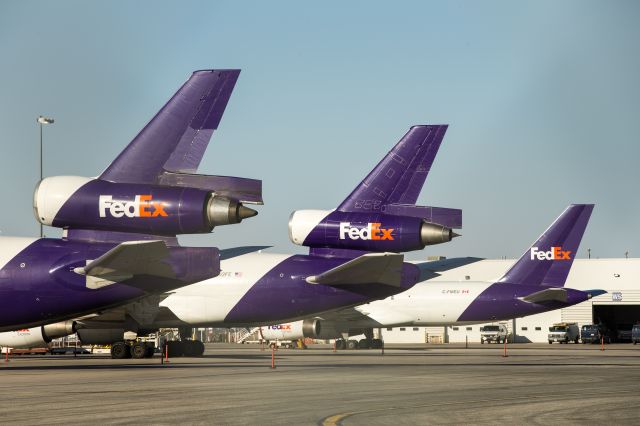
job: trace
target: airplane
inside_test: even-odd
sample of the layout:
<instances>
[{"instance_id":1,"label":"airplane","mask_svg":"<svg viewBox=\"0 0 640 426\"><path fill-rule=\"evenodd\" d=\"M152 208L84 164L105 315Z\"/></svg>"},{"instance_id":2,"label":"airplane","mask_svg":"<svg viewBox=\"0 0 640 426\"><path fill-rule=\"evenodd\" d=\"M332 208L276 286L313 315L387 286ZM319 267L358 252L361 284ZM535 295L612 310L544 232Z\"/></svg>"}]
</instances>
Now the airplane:
<instances>
[{"instance_id":1,"label":"airplane","mask_svg":"<svg viewBox=\"0 0 640 426\"><path fill-rule=\"evenodd\" d=\"M145 344L124 338L147 334L161 328L179 327L181 338L190 336L191 326L219 326L226 327L267 324L282 320L296 320L339 308L354 306L403 292L417 282L421 271L415 266L404 261L404 255L389 251L421 249L427 245L450 242L457 234L452 229L461 227L462 210L415 205L419 194L447 129L447 125L421 125L412 127L338 207L332 211L298 210L292 214L289 223L289 238L295 243L309 248L309 255L296 255L265 253L255 247L243 247L221 251L221 276L190 285L154 298L150 297L124 307L73 321L71 326L85 344L112 344L111 355L115 358L151 356ZM0 345L14 347L46 344L46 329L37 328L0 335ZM202 355L204 347L201 342L186 339L170 345L171 356L183 353L190 356ZM49 324L50 328L65 327L59 324Z\"/></svg>"},{"instance_id":2,"label":"airplane","mask_svg":"<svg viewBox=\"0 0 640 426\"><path fill-rule=\"evenodd\" d=\"M307 337L318 339L336 339L336 349L381 348L381 339L373 339L373 328L411 326L445 326L484 323L511 319L541 313L574 305L606 292L599 290L583 291L564 287L581 240L594 206L590 204L575 204L567 207L554 222L511 267L501 278L495 281L441 281L434 279L447 270L464 266L482 260L475 258L462 258L416 263L421 271L420 282L403 293L352 308L339 310L320 316L286 324L269 325L260 329L262 339L269 341L280 340L295 340ZM347 335L365 334L363 341L347 340Z\"/></svg>"},{"instance_id":3,"label":"airplane","mask_svg":"<svg viewBox=\"0 0 640 426\"><path fill-rule=\"evenodd\" d=\"M37 184L34 196L34 212L39 223L64 229L62 238L44 238L0 237L0 330L11 330L42 326L49 337L66 333L71 326L47 327L49 323L62 321L134 301L150 294L161 293L219 275L219 250L214 247L181 247L175 235L211 232L215 226L237 223L258 213L243 203L262 204L261 181L234 177L201 175L196 172L213 132L217 129L239 74L239 70L202 70L195 72L106 169L96 178L69 176L46 177Z\"/></svg>"}]
</instances>

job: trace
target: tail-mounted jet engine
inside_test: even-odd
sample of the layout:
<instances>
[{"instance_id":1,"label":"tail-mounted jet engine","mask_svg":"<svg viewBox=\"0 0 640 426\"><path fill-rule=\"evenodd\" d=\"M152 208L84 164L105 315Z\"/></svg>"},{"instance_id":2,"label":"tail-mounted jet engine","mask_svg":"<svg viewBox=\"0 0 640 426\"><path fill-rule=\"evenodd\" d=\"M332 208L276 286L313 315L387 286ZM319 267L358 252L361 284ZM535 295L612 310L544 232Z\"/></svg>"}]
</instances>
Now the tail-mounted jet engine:
<instances>
[{"instance_id":1,"label":"tail-mounted jet engine","mask_svg":"<svg viewBox=\"0 0 640 426\"><path fill-rule=\"evenodd\" d=\"M201 233L208 233L216 226L239 223L246 218L254 216L258 213L234 199L218 195L214 192L203 189L180 186L116 183L98 179L69 176L58 176L44 179L37 186L34 195L34 212L38 220L45 225L63 228L96 229L102 230L169 235Z\"/></svg>"},{"instance_id":2,"label":"tail-mounted jet engine","mask_svg":"<svg viewBox=\"0 0 640 426\"><path fill-rule=\"evenodd\" d=\"M292 242L299 245L315 248L326 248L349 249L373 251L381 251L404 252L422 249L426 246L449 242L458 235L449 227L428 221L421 217L396 215L381 213L369 213L313 210L299 210L292 213L289 222L289 235Z\"/></svg>"}]
</instances>

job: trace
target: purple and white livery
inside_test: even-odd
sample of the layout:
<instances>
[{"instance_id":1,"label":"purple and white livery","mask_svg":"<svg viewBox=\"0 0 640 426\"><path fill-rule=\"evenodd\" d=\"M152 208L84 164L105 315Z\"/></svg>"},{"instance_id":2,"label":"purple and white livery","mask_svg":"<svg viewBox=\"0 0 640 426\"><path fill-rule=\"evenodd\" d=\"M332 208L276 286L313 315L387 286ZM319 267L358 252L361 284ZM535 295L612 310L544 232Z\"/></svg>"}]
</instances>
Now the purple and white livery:
<instances>
[{"instance_id":1,"label":"purple and white livery","mask_svg":"<svg viewBox=\"0 0 640 426\"><path fill-rule=\"evenodd\" d=\"M499 321L536 314L577 304L605 292L599 290L583 291L564 287L584 232L593 209L593 205L578 204L569 206L556 220L500 279L494 282L466 281L463 276L453 281L441 280L439 276L481 260L473 258L461 258L415 264L421 269L421 282L405 292L383 300L376 301L350 309L340 310L283 327L265 327L262 331L264 338L268 340L309 337L326 339L365 333L367 340L361 345L377 347L381 343L372 337L375 327L458 325Z\"/></svg>"},{"instance_id":2,"label":"purple and white livery","mask_svg":"<svg viewBox=\"0 0 640 426\"><path fill-rule=\"evenodd\" d=\"M304 318L340 308L351 307L400 293L412 287L419 280L420 270L415 265L403 262L404 255L386 252L391 247L381 235L390 235L407 247L420 247L420 233L426 218L433 222L442 211L446 220L453 215L458 227L461 222L461 211L413 206L425 180L447 126L415 126L409 131L341 205L344 210L334 212L349 220L367 245L353 239L332 245L330 234L323 244L310 244L310 255L296 255L263 253L257 248L243 247L221 251L221 274L217 277L187 286L156 299L150 298L88 318L78 318L75 323L81 340L86 343L112 343L112 354L115 358L144 356L145 351L134 343L129 345L123 341L124 333L142 334L163 327L172 327L258 325ZM376 209L353 211L352 206L365 198L376 200ZM200 342L185 341L182 348L189 354L201 354L204 348ZM23 333L22 340L11 340L11 332L0 336L0 344L14 344L29 338ZM41 342L46 328L32 330L30 343ZM397 209L392 215L379 211L386 206ZM430 226L443 230L444 225L428 222ZM370 223L372 227L360 226L354 216L363 223ZM295 233L299 224L293 223L291 228ZM392 222L394 229L384 228ZM191 336L187 329L182 335Z\"/></svg>"},{"instance_id":3,"label":"purple and white livery","mask_svg":"<svg viewBox=\"0 0 640 426\"><path fill-rule=\"evenodd\" d=\"M379 252L383 251L404 252L423 249L427 245L446 243L456 236L452 228L462 228L462 212L458 209L416 206L417 199L431 167L448 126L444 125L413 126L389 153L334 211L311 210L298 210L291 215L289 223L289 236L293 243L311 248L313 252L326 252L332 249L349 249Z\"/></svg>"},{"instance_id":4,"label":"purple and white livery","mask_svg":"<svg viewBox=\"0 0 640 426\"><path fill-rule=\"evenodd\" d=\"M63 239L0 238L0 330L12 330L60 321L130 302L150 294L160 293L216 276L219 272L219 252L217 248L180 247L175 235L186 233L209 232L214 226L238 222L257 213L243 206L242 202L261 203L261 182L256 180L195 174L213 131L217 128L239 74L239 70L206 70L196 71L106 170L97 178L66 176L46 178L38 184L34 197L34 212L42 224L64 228ZM47 329L58 334L72 327L64 325Z\"/></svg>"}]
</instances>

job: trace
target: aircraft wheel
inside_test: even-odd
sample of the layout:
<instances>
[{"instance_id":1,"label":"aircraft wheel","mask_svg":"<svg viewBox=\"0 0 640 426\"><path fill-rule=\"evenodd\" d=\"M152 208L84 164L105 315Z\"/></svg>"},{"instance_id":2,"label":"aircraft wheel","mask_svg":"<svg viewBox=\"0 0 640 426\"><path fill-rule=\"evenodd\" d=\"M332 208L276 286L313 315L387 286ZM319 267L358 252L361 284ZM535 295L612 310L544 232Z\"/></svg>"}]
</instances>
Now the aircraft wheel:
<instances>
[{"instance_id":1,"label":"aircraft wheel","mask_svg":"<svg viewBox=\"0 0 640 426\"><path fill-rule=\"evenodd\" d=\"M370 349L372 345L371 346L371 341L368 339L361 339L358 343L358 349Z\"/></svg>"},{"instance_id":2,"label":"aircraft wheel","mask_svg":"<svg viewBox=\"0 0 640 426\"><path fill-rule=\"evenodd\" d=\"M337 339L336 338L335 343L336 350L342 350L346 349L346 344L345 340L341 339Z\"/></svg>"},{"instance_id":3,"label":"aircraft wheel","mask_svg":"<svg viewBox=\"0 0 640 426\"><path fill-rule=\"evenodd\" d=\"M145 354L145 358L151 358L154 356L155 350L154 346L152 345L147 345L146 348Z\"/></svg>"},{"instance_id":4,"label":"aircraft wheel","mask_svg":"<svg viewBox=\"0 0 640 426\"><path fill-rule=\"evenodd\" d=\"M141 342L135 342L130 348L130 354L132 358L137 359L141 359L145 357L147 351L146 344Z\"/></svg>"},{"instance_id":5,"label":"aircraft wheel","mask_svg":"<svg viewBox=\"0 0 640 426\"><path fill-rule=\"evenodd\" d=\"M125 359L130 357L130 352L128 347L125 342L117 342L113 344L112 343L111 351L111 355L112 359Z\"/></svg>"},{"instance_id":6,"label":"aircraft wheel","mask_svg":"<svg viewBox=\"0 0 640 426\"><path fill-rule=\"evenodd\" d=\"M205 351L205 347L203 343L201 341L197 340L193 342L194 344L194 356L198 357L202 357Z\"/></svg>"},{"instance_id":7,"label":"aircraft wheel","mask_svg":"<svg viewBox=\"0 0 640 426\"><path fill-rule=\"evenodd\" d=\"M346 348L350 350L353 350L358 348L358 342L355 340L348 340L346 343Z\"/></svg>"},{"instance_id":8,"label":"aircraft wheel","mask_svg":"<svg viewBox=\"0 0 640 426\"><path fill-rule=\"evenodd\" d=\"M179 341L169 341L168 343L167 341L168 349L168 356L171 357L179 357L184 355L185 350L185 346L183 342Z\"/></svg>"},{"instance_id":9,"label":"aircraft wheel","mask_svg":"<svg viewBox=\"0 0 640 426\"><path fill-rule=\"evenodd\" d=\"M372 339L371 342L371 348L374 349L381 349L383 344L382 340L380 339Z\"/></svg>"},{"instance_id":10,"label":"aircraft wheel","mask_svg":"<svg viewBox=\"0 0 640 426\"><path fill-rule=\"evenodd\" d=\"M204 345L202 342L195 340L189 340L181 342L184 346L184 356L191 357L201 357L204 352Z\"/></svg>"}]
</instances>

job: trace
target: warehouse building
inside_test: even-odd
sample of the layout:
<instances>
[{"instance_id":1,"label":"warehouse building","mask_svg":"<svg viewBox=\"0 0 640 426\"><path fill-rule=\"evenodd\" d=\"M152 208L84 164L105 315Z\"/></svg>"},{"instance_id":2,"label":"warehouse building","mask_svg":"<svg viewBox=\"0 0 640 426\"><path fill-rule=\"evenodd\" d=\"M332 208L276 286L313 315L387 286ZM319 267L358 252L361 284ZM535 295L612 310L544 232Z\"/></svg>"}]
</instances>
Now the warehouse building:
<instances>
[{"instance_id":1,"label":"warehouse building","mask_svg":"<svg viewBox=\"0 0 640 426\"><path fill-rule=\"evenodd\" d=\"M546 342L549 327L558 322L575 322L579 325L602 323L615 335L618 330L629 328L633 324L640 323L640 259L576 259L567 281L566 287L582 290L602 289L608 292L572 307L530 316L502 321L512 334L515 330L515 342ZM385 343L415 343L480 342L480 327L486 324L465 324L467 325L421 327L415 326L388 328L382 330ZM461 280L491 281L501 276L513 264L515 260L483 260L451 271L434 280Z\"/></svg>"}]
</instances>

